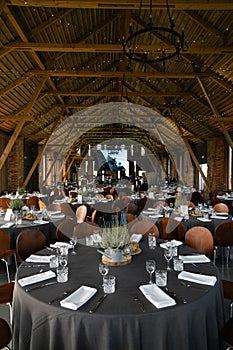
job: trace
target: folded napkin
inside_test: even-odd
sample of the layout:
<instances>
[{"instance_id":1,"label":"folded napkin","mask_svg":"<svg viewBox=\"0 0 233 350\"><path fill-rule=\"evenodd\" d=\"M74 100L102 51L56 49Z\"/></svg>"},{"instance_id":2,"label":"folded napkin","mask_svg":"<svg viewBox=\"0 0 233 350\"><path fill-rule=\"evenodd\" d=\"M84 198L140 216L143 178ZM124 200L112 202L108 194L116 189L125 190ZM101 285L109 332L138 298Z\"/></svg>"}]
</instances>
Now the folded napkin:
<instances>
[{"instance_id":1,"label":"folded napkin","mask_svg":"<svg viewBox=\"0 0 233 350\"><path fill-rule=\"evenodd\" d=\"M155 284L148 284L144 285L141 285L139 288L146 298L157 308L162 308L175 305L176 303L174 299L173 299L163 291Z\"/></svg>"},{"instance_id":2,"label":"folded napkin","mask_svg":"<svg viewBox=\"0 0 233 350\"><path fill-rule=\"evenodd\" d=\"M65 214L57 214L55 215L50 215L50 218L53 220L61 219L65 218Z\"/></svg>"},{"instance_id":3,"label":"folded napkin","mask_svg":"<svg viewBox=\"0 0 233 350\"><path fill-rule=\"evenodd\" d=\"M192 255L179 255L179 258L183 260L183 263L205 263L210 262L210 259L203 254L194 254Z\"/></svg>"},{"instance_id":4,"label":"folded napkin","mask_svg":"<svg viewBox=\"0 0 233 350\"><path fill-rule=\"evenodd\" d=\"M33 223L36 224L48 224L49 222L50 221L40 220L34 220Z\"/></svg>"},{"instance_id":5,"label":"folded napkin","mask_svg":"<svg viewBox=\"0 0 233 350\"><path fill-rule=\"evenodd\" d=\"M141 212L146 215L150 215L151 213L151 211L145 210Z\"/></svg>"},{"instance_id":6,"label":"folded napkin","mask_svg":"<svg viewBox=\"0 0 233 350\"><path fill-rule=\"evenodd\" d=\"M73 245L66 242L55 242L54 244L50 244L50 247L53 248L57 248L61 246L66 246L69 248L67 249L72 249L73 247Z\"/></svg>"},{"instance_id":7,"label":"folded napkin","mask_svg":"<svg viewBox=\"0 0 233 350\"><path fill-rule=\"evenodd\" d=\"M160 244L160 247L166 249L170 247L177 247L183 244L182 242L174 239L173 240L165 242Z\"/></svg>"},{"instance_id":8,"label":"folded napkin","mask_svg":"<svg viewBox=\"0 0 233 350\"><path fill-rule=\"evenodd\" d=\"M211 218L214 219L218 219L223 220L228 219L228 216L215 215L212 215ZM226 215L226 213L224 214Z\"/></svg>"},{"instance_id":9,"label":"folded napkin","mask_svg":"<svg viewBox=\"0 0 233 350\"><path fill-rule=\"evenodd\" d=\"M149 215L150 218L161 218L164 216L160 214L152 214L154 215Z\"/></svg>"},{"instance_id":10,"label":"folded napkin","mask_svg":"<svg viewBox=\"0 0 233 350\"><path fill-rule=\"evenodd\" d=\"M1 228L9 228L15 225L15 223L11 222L7 222L9 223L6 223L2 225L1 224Z\"/></svg>"},{"instance_id":11,"label":"folded napkin","mask_svg":"<svg viewBox=\"0 0 233 350\"><path fill-rule=\"evenodd\" d=\"M33 254L29 256L26 260L26 262L37 263L49 263L51 258L54 255L45 256L47 255L33 255Z\"/></svg>"},{"instance_id":12,"label":"folded napkin","mask_svg":"<svg viewBox=\"0 0 233 350\"><path fill-rule=\"evenodd\" d=\"M216 276L204 275L199 274L195 273L187 272L188 271L183 271L178 275L178 279L181 279L196 283L203 284L207 285L214 286L217 280Z\"/></svg>"},{"instance_id":13,"label":"folded napkin","mask_svg":"<svg viewBox=\"0 0 233 350\"><path fill-rule=\"evenodd\" d=\"M55 215L61 214L61 211L47 211L47 214L52 216Z\"/></svg>"},{"instance_id":14,"label":"folded napkin","mask_svg":"<svg viewBox=\"0 0 233 350\"><path fill-rule=\"evenodd\" d=\"M140 242L141 238L142 238L142 234L139 234L133 233L130 238L131 243L132 241L136 242Z\"/></svg>"},{"instance_id":15,"label":"folded napkin","mask_svg":"<svg viewBox=\"0 0 233 350\"><path fill-rule=\"evenodd\" d=\"M198 217L197 220L204 222L210 222L213 220L206 218L202 217Z\"/></svg>"},{"instance_id":16,"label":"folded napkin","mask_svg":"<svg viewBox=\"0 0 233 350\"><path fill-rule=\"evenodd\" d=\"M90 287L86 286L82 286L66 298L61 301L60 300L60 305L67 308L74 310L76 310L86 303L97 291L97 289L95 288Z\"/></svg>"},{"instance_id":17,"label":"folded napkin","mask_svg":"<svg viewBox=\"0 0 233 350\"><path fill-rule=\"evenodd\" d=\"M52 278L56 277L56 273L50 270L37 274L33 275L19 279L18 282L22 287L32 284L42 281Z\"/></svg>"},{"instance_id":18,"label":"folded napkin","mask_svg":"<svg viewBox=\"0 0 233 350\"><path fill-rule=\"evenodd\" d=\"M181 217L174 217L173 219L179 222L180 222L184 219Z\"/></svg>"}]
</instances>

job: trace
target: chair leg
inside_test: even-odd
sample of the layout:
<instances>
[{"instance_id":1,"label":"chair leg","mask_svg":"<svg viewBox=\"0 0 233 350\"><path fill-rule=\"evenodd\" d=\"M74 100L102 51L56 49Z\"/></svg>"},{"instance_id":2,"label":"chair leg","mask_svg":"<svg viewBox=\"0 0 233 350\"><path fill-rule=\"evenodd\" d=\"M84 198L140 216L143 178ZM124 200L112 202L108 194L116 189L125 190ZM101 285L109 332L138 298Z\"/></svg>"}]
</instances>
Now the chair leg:
<instances>
[{"instance_id":1,"label":"chair leg","mask_svg":"<svg viewBox=\"0 0 233 350\"><path fill-rule=\"evenodd\" d=\"M230 250L230 246L229 246L227 247L226 248L226 267L230 266L228 265L229 263Z\"/></svg>"},{"instance_id":2,"label":"chair leg","mask_svg":"<svg viewBox=\"0 0 233 350\"><path fill-rule=\"evenodd\" d=\"M213 256L213 262L215 265L217 252L217 247L214 247Z\"/></svg>"},{"instance_id":3,"label":"chair leg","mask_svg":"<svg viewBox=\"0 0 233 350\"><path fill-rule=\"evenodd\" d=\"M17 259L16 254L14 254L14 260L16 271L18 270Z\"/></svg>"},{"instance_id":4,"label":"chair leg","mask_svg":"<svg viewBox=\"0 0 233 350\"><path fill-rule=\"evenodd\" d=\"M4 262L6 267L7 279L9 283L10 281L10 276L9 271L8 264L7 260L3 259Z\"/></svg>"},{"instance_id":5,"label":"chair leg","mask_svg":"<svg viewBox=\"0 0 233 350\"><path fill-rule=\"evenodd\" d=\"M230 306L230 318L232 318L233 316L233 301L231 301Z\"/></svg>"}]
</instances>

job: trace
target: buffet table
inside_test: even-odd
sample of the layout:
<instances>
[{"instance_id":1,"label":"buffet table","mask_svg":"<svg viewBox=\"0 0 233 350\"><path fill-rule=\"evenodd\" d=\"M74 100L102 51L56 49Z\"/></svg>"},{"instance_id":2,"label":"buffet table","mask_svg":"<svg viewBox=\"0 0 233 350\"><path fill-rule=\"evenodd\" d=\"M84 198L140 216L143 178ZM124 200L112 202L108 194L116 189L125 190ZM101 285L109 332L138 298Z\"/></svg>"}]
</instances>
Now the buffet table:
<instances>
[{"instance_id":1,"label":"buffet table","mask_svg":"<svg viewBox=\"0 0 233 350\"><path fill-rule=\"evenodd\" d=\"M120 350L146 350L150 349L163 350L217 350L222 349L220 335L225 321L224 316L224 307L221 280L217 268L211 263L205 263L197 265L185 264L185 270L205 274L218 276L215 286L197 285L189 287L182 285L177 277L178 273L174 271L168 272L168 288L177 294L180 298L174 306L158 309L139 291L139 286L148 283L149 277L145 267L146 260L150 258L155 259L157 263L157 268L164 268L166 264L161 247L157 246L155 250L149 250L146 242L140 241L141 253L132 257L132 263L122 266L110 266L110 274L117 276L116 292L107 296L95 313L89 313L90 309L96 304L103 292L100 286L102 278L98 271L98 267L101 257L96 248L78 244L77 249L77 255L69 255L69 280L65 283L58 283L28 292L17 283L20 278L39 272L40 267L25 267L29 264L25 261L20 267L17 272L13 303L13 350L55 350L73 350L77 349L88 350ZM70 288L73 291L83 285L97 288L97 292L92 298L76 311L61 307L58 301L50 305L49 301L57 297L65 298L62 293ZM196 253L192 249L181 245L179 249L179 254L185 254ZM136 293L145 307L145 312L142 311L140 303L134 298ZM51 250L43 250L40 254L52 254ZM182 303L183 298L187 299L188 303Z\"/></svg>"}]
</instances>

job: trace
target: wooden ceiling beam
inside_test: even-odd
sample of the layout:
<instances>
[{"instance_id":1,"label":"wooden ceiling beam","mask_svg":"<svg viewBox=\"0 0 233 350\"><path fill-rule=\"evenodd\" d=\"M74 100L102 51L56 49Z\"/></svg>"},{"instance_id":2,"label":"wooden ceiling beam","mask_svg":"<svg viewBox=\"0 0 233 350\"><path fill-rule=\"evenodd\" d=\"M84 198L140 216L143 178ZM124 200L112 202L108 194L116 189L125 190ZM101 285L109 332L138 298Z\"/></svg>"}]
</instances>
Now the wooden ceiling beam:
<instances>
[{"instance_id":1,"label":"wooden ceiling beam","mask_svg":"<svg viewBox=\"0 0 233 350\"><path fill-rule=\"evenodd\" d=\"M117 2L112 0L84 0L80 1L74 0L66 0L68 1L60 0L30 0L29 2L20 0L6 0L6 4L15 6L26 7L30 6L33 7L42 7L65 8L79 8L108 9L127 9L134 10L140 8L140 1L131 0L118 0ZM169 0L169 7L174 10L228 10L233 9L233 2L230 0ZM166 10L166 4L164 0L158 0L153 3L153 9L162 9ZM144 0L142 6L143 9L148 9L150 5L150 0Z\"/></svg>"},{"instance_id":2,"label":"wooden ceiling beam","mask_svg":"<svg viewBox=\"0 0 233 350\"><path fill-rule=\"evenodd\" d=\"M43 42L39 43L25 42L14 42L5 45L4 48L6 50L11 50L35 52L53 52L80 53L84 52L93 53L112 53L114 52L123 54L122 44L96 44L74 43L47 43ZM233 53L233 45L228 45L210 46L205 45L201 46L191 46L181 52L182 55L209 54L214 55L212 54L224 55ZM161 52L162 49L160 44L154 45L140 45L140 43L134 51L137 52L154 51ZM174 45L166 45L166 52L170 53L174 52Z\"/></svg>"},{"instance_id":3,"label":"wooden ceiling beam","mask_svg":"<svg viewBox=\"0 0 233 350\"><path fill-rule=\"evenodd\" d=\"M49 91L43 93L40 98L47 96L57 95L64 96L74 96L78 97L82 96L86 97L101 96L118 96L116 97L123 96L133 96L137 97L146 96L176 96L189 97L195 95L192 93L182 92L176 91L178 92L149 92L143 91L139 92L135 91L136 92L128 91L103 91L89 92L69 91L58 91L52 92L54 91Z\"/></svg>"},{"instance_id":4,"label":"wooden ceiling beam","mask_svg":"<svg viewBox=\"0 0 233 350\"><path fill-rule=\"evenodd\" d=\"M175 73L169 72L159 72L153 71L149 72L139 71L141 72L123 71L101 71L95 72L97 71L69 70L34 70L33 73L35 75L44 76L44 75L52 77L76 77L105 78L119 78L123 79L123 75L126 78L146 78L148 77L156 79L163 79L167 78L174 79L196 79L196 77L209 77L215 74L212 72L195 72L191 73L173 72Z\"/></svg>"}]
</instances>

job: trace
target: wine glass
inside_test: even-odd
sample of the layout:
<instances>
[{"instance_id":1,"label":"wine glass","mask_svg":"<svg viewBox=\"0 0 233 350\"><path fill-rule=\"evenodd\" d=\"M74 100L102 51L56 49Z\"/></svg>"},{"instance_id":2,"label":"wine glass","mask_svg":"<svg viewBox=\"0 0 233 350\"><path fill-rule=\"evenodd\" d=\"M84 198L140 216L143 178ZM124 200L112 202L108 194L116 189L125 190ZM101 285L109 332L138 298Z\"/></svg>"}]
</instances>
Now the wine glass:
<instances>
[{"instance_id":1,"label":"wine glass","mask_svg":"<svg viewBox=\"0 0 233 350\"><path fill-rule=\"evenodd\" d=\"M173 270L172 269L169 264L169 263L173 256L173 250L171 246L166 249L164 249L164 256L167 261L167 270L169 271Z\"/></svg>"},{"instance_id":2,"label":"wine glass","mask_svg":"<svg viewBox=\"0 0 233 350\"><path fill-rule=\"evenodd\" d=\"M152 284L153 284L152 279L152 274L155 270L156 266L156 264L155 260L149 259L151 260L146 260L146 269L150 276L149 282L147 283Z\"/></svg>"},{"instance_id":3,"label":"wine glass","mask_svg":"<svg viewBox=\"0 0 233 350\"><path fill-rule=\"evenodd\" d=\"M71 255L76 255L77 253L75 251L75 247L77 243L77 237L76 236L72 236L70 240L70 244L71 244L73 249L72 250Z\"/></svg>"},{"instance_id":4,"label":"wine glass","mask_svg":"<svg viewBox=\"0 0 233 350\"><path fill-rule=\"evenodd\" d=\"M109 270L109 266L101 262L100 264L99 262L99 271L102 276L102 279L108 274Z\"/></svg>"}]
</instances>

